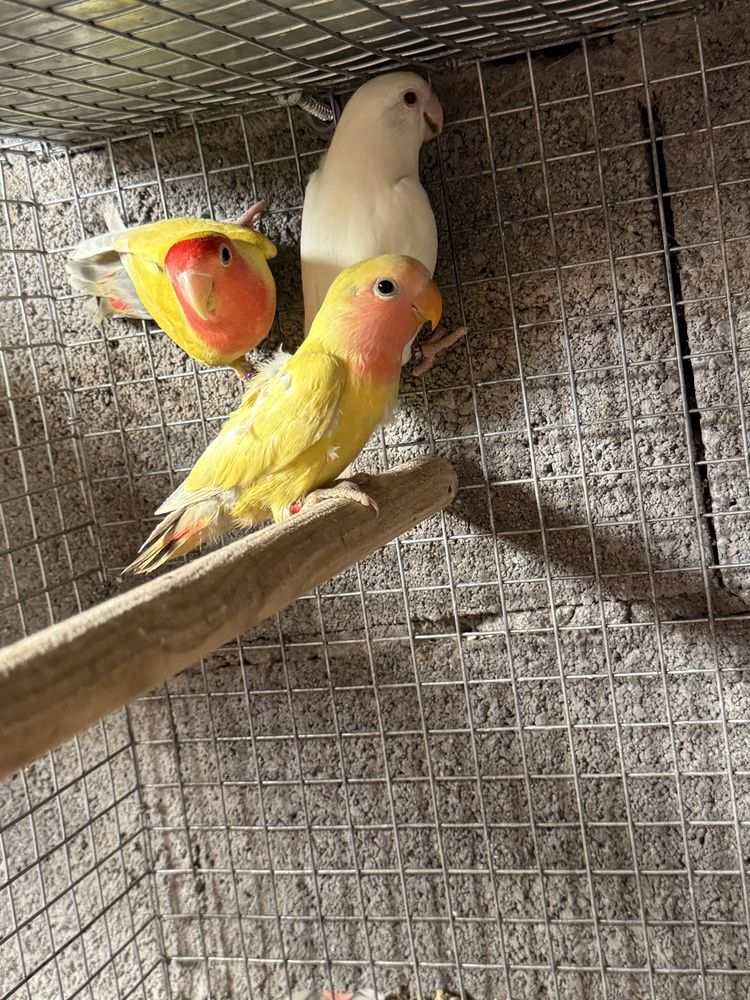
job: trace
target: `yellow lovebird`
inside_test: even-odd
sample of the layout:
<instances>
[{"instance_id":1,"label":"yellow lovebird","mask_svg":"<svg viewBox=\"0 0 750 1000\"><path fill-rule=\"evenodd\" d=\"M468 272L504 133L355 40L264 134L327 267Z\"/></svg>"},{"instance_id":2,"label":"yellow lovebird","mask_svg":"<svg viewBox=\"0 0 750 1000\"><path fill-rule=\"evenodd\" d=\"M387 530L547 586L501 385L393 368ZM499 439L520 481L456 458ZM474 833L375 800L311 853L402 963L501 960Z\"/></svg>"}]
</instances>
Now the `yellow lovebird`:
<instances>
[{"instance_id":1,"label":"yellow lovebird","mask_svg":"<svg viewBox=\"0 0 750 1000\"><path fill-rule=\"evenodd\" d=\"M237 224L179 217L127 229L112 207L105 212L108 232L79 243L66 264L72 286L88 295L84 308L97 324L110 315L153 320L190 356L211 366L229 365L243 378L251 369L244 356L268 334L275 314L276 298L275 282L266 261L276 255L276 246L250 226L266 205L260 202L245 213Z\"/></svg>"},{"instance_id":2,"label":"yellow lovebird","mask_svg":"<svg viewBox=\"0 0 750 1000\"><path fill-rule=\"evenodd\" d=\"M373 501L354 483L343 481L330 488L337 476L355 459L377 426L389 417L397 396L401 367L420 328L427 322L434 328L441 317L441 296L424 265L410 257L386 254L348 267L334 280L303 344L293 356L281 354L257 374L238 409L232 414L181 485L155 512L165 516L143 545L139 556L124 572L145 573L238 525L249 527L271 518L279 521L307 505L337 494L377 509Z\"/></svg>"}]
</instances>

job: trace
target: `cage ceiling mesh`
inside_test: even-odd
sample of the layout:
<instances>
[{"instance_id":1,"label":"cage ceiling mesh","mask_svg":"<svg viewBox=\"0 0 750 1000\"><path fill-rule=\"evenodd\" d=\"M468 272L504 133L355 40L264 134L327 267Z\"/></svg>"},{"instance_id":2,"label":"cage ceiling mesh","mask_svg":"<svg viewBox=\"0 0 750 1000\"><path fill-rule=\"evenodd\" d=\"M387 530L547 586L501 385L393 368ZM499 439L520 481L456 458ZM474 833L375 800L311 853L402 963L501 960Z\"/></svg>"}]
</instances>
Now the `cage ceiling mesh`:
<instances>
[{"instance_id":1,"label":"cage ceiling mesh","mask_svg":"<svg viewBox=\"0 0 750 1000\"><path fill-rule=\"evenodd\" d=\"M377 4L364 0L314 0L285 4L264 0L236 0L218 5L204 0L72 0L62 3L27 0L4 0L0 13L0 126L8 135L67 142L121 129L149 125L163 118L298 88L327 89L379 70L408 66L442 57L479 58L540 46L608 26L697 7L695 0L483 0L458 4L403 0Z\"/></svg>"},{"instance_id":2,"label":"cage ceiling mesh","mask_svg":"<svg viewBox=\"0 0 750 1000\"><path fill-rule=\"evenodd\" d=\"M571 22L677 9L678 3L557 2L473 4L470 24L453 7L357 6L358 29L348 3L263 8L268 38L288 55L284 86L350 84L354 69L393 65L388 46L426 58L473 35L466 62L442 69L436 83L446 110L445 132L425 149L422 176L439 224L438 279L449 324L468 322L472 332L422 380L404 373L396 422L368 442L360 467L374 473L431 448L453 460L460 478L457 502L358 565L5 782L0 789L0 996L9 1000L314 1000L364 986L406 1000L436 1000L438 993L477 1000L746 1000L750 993L750 679L750 455L747 436L750 337L750 21L745 2L642 24L514 59L475 58L506 46L491 19L537 43ZM266 84L197 61L233 63L244 43L200 23L209 17L247 34L260 5L201 6L117 5L96 1L39 8L11 2L1 8L10 52L38 91L9 122L16 134L86 138L71 148L9 150L0 159L0 633L7 643L94 604L123 586L119 573L154 522L153 510L180 481L238 399L234 375L193 365L153 326L115 322L94 329L65 281L64 258L79 239L101 230L103 205L115 201L130 224L182 213L232 218L260 195L271 202L262 226L275 242L279 313L270 344L298 342L302 324L298 239L304 184L327 144L301 109L244 101ZM337 26L307 40L280 33L298 15ZM204 110L162 128L165 86L176 110L186 101ZM126 125L92 142L110 100ZM281 56L242 49L246 69L281 65ZM401 17L452 40L439 46L392 21ZM348 31L378 48L383 63L345 41Z\"/></svg>"}]
</instances>

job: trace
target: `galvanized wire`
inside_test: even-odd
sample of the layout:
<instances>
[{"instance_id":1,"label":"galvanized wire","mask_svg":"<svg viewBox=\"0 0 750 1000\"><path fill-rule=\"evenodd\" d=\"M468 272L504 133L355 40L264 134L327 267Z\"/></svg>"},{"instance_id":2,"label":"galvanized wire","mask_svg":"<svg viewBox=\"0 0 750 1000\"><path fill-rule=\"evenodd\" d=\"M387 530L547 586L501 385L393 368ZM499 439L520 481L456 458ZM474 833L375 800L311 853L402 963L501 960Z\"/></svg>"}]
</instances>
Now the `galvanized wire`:
<instances>
[{"instance_id":1,"label":"galvanized wire","mask_svg":"<svg viewBox=\"0 0 750 1000\"><path fill-rule=\"evenodd\" d=\"M101 11L80 0L43 4L37 0L7 0L0 22L0 129L10 135L65 141L154 123L175 114L305 88L328 88L375 71L451 57L471 59L547 44L647 17L677 13L695 7L695 0L502 0L490 2L444 3L428 8L403 0L376 5L368 0L283 4L267 0L241 0L220 10L202 0L186 10L183 5L144 0L133 3L117 0Z\"/></svg>"}]
</instances>

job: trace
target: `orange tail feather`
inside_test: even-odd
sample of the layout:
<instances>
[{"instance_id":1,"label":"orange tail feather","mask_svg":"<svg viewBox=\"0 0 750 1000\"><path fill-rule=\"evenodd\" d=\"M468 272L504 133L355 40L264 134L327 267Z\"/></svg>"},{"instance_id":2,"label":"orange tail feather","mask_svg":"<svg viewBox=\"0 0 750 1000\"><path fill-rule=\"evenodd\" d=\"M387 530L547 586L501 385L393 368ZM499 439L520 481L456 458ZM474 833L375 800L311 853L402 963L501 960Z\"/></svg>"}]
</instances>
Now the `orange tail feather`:
<instances>
[{"instance_id":1,"label":"orange tail feather","mask_svg":"<svg viewBox=\"0 0 750 1000\"><path fill-rule=\"evenodd\" d=\"M143 545L137 558L123 570L123 574L143 574L151 572L170 560L186 554L194 549L210 536L211 519L206 519L186 521L188 511L178 511L163 520L152 533Z\"/></svg>"}]
</instances>

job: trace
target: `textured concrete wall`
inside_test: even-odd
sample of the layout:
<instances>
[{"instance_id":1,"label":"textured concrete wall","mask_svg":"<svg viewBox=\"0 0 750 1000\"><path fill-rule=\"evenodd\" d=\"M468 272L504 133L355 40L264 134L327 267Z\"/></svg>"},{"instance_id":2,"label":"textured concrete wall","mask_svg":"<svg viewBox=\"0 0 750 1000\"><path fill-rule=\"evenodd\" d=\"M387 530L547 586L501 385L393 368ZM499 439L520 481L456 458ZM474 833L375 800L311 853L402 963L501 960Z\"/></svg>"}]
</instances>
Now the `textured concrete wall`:
<instances>
[{"instance_id":1,"label":"textured concrete wall","mask_svg":"<svg viewBox=\"0 0 750 1000\"><path fill-rule=\"evenodd\" d=\"M430 997L440 985L479 997L694 1000L746 998L750 984L747 900L743 896L750 805L747 670L747 446L744 437L748 337L748 151L750 23L741 5L705 18L644 28L645 86L637 31L535 56L435 74L448 122L443 138L425 151L424 175L442 232L438 272L449 324L467 319L472 334L421 381L405 373L396 421L371 443L361 467L375 469L433 447L456 462L462 488L455 505L133 707L89 778L69 781L83 802L97 798L111 770L127 799L116 807L106 798L102 850L120 854L114 816L131 836L120 870L97 889L90 843L67 848L87 876L78 903L101 913L99 895L126 891L139 932L108 907L85 951L96 968L125 940L130 950L102 973L149 971L162 944L168 959L133 996L161 997L166 975L174 998L274 997L331 981L338 990L376 979L383 991L402 982ZM118 189L133 224L169 213L237 215L256 192L271 202L265 230L278 244L279 320L268 346L297 343L302 325L297 258L302 186L327 140L299 113L273 108L39 163L15 162L3 171L13 202L9 227L17 247L37 248L37 221L47 255L23 255L22 288L57 298L3 302L12 405L1 418L24 448L0 454L6 496L43 491L2 505L14 539L55 535L12 563L25 595L59 584L3 618L8 639L122 586L117 572L138 547L153 509L193 462L240 391L227 372L195 371L160 333L112 322L101 337L68 295L62 268L63 250L100 226L101 207ZM57 801L47 764L8 785L3 823L28 811L27 799ZM11 986L51 952L40 936L0 966ZM34 859L25 820L2 830L11 873ZM3 897L4 926L41 903L20 878ZM95 996L125 995L129 987L108 981ZM30 995L57 997L54 979ZM8 255L0 255L3 277L15 281ZM75 926L72 896L59 919ZM38 445L44 419L55 441Z\"/></svg>"}]
</instances>

